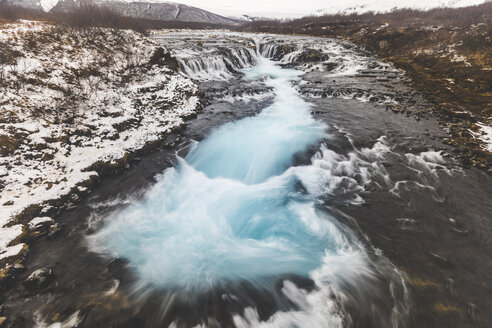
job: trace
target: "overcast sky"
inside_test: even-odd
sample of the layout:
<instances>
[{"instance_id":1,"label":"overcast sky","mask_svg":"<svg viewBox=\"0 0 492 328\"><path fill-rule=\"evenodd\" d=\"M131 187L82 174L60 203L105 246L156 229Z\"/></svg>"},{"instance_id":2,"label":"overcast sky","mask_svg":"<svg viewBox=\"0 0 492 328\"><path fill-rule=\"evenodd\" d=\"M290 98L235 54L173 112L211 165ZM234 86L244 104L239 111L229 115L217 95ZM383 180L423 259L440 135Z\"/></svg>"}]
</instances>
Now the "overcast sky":
<instances>
[{"instance_id":1,"label":"overcast sky","mask_svg":"<svg viewBox=\"0 0 492 328\"><path fill-rule=\"evenodd\" d=\"M456 7L479 4L485 2L484 0L371 0L285 0L173 0L177 2L194 6L220 14L238 16L244 14L259 16L280 17L298 17L312 14L319 10L326 12L333 13L353 8L358 12L371 10L378 11L388 11L395 7L411 7L415 8L428 9L433 7L446 6Z\"/></svg>"}]
</instances>

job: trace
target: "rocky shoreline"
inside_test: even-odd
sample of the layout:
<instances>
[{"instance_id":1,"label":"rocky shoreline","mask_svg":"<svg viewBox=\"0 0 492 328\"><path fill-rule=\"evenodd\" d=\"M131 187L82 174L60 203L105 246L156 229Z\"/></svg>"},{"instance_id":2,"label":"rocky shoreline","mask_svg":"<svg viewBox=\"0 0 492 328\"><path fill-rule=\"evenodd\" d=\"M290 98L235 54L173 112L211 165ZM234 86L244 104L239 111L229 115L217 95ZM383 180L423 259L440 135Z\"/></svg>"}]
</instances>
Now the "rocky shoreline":
<instances>
[{"instance_id":1,"label":"rocky shoreline","mask_svg":"<svg viewBox=\"0 0 492 328\"><path fill-rule=\"evenodd\" d=\"M482 137L487 135L487 131L482 129L482 125L492 125L492 61L492 47L489 28L484 23L461 28L437 26L397 28L384 26L361 29L358 34L353 31L335 31L334 33L364 47L380 56L384 60L392 63L398 68L403 69L410 79L410 85L423 94L432 104L431 113L439 119L443 128L450 136L442 141L455 147L455 157L461 160L465 167L474 166L485 170L492 175L492 154L487 143Z\"/></svg>"}]
</instances>

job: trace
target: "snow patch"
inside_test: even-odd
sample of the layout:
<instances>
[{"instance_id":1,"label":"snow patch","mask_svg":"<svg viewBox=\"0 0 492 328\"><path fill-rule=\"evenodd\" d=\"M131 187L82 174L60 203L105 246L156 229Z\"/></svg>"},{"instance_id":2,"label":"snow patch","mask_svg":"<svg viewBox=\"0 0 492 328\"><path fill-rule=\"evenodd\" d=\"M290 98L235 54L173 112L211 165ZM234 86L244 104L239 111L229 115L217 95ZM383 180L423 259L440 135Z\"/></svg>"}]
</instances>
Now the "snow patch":
<instances>
[{"instance_id":1,"label":"snow patch","mask_svg":"<svg viewBox=\"0 0 492 328\"><path fill-rule=\"evenodd\" d=\"M82 321L83 317L79 316L80 311L77 311L74 313L64 321L62 322L55 322L49 325L42 319L41 319L39 314L38 313L35 317L35 326L39 328L71 328L79 326L79 325Z\"/></svg>"},{"instance_id":2,"label":"snow patch","mask_svg":"<svg viewBox=\"0 0 492 328\"><path fill-rule=\"evenodd\" d=\"M62 206L69 207L79 198L77 194L85 191L99 176L91 167L122 161L130 154L161 138L184 123L184 118L194 114L199 101L196 95L197 87L190 79L159 65L149 66L149 59L160 44L135 32L106 30L90 36L55 32L50 25L38 22L22 21L18 23L3 25L0 29L0 42L7 44L14 51L20 54L11 65L2 66L6 85L0 93L0 100L2 104L0 136L11 144L7 154L0 158L0 179L4 189L0 195L0 227L4 226L29 206L37 204L45 205L53 200L64 198L67 202ZM0 258L12 256L20 251L24 245L6 246L20 234L20 225L3 230L0 245ZM67 94L76 97L77 101L67 102ZM41 217L31 221L31 226L41 223ZM27 41L29 37L39 45L29 46ZM81 72L80 79L74 72Z\"/></svg>"},{"instance_id":3,"label":"snow patch","mask_svg":"<svg viewBox=\"0 0 492 328\"><path fill-rule=\"evenodd\" d=\"M23 232L23 224L20 224L9 227L0 228L0 260L6 258L16 255L24 248L24 244L19 244L12 246L8 246L12 241L20 236Z\"/></svg>"},{"instance_id":4,"label":"snow patch","mask_svg":"<svg viewBox=\"0 0 492 328\"><path fill-rule=\"evenodd\" d=\"M48 217L37 217L33 219L28 223L28 227L31 229L35 228L46 223L50 222L50 223L54 222L52 218Z\"/></svg>"},{"instance_id":5,"label":"snow patch","mask_svg":"<svg viewBox=\"0 0 492 328\"><path fill-rule=\"evenodd\" d=\"M59 0L40 0L39 4L45 12L48 12L58 4Z\"/></svg>"},{"instance_id":6,"label":"snow patch","mask_svg":"<svg viewBox=\"0 0 492 328\"><path fill-rule=\"evenodd\" d=\"M492 152L492 126L485 125L484 123L479 122L475 124L480 128L478 132L471 131L471 132L477 139L481 140L484 144L483 148L489 152Z\"/></svg>"}]
</instances>

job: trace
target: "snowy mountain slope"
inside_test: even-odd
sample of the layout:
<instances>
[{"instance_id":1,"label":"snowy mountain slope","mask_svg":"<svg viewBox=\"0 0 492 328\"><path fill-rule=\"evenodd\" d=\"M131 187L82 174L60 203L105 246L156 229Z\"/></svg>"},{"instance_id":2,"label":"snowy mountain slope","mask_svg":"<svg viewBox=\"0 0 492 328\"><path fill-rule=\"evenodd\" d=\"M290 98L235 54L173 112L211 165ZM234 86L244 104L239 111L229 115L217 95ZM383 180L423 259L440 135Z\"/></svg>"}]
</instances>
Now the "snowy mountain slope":
<instances>
[{"instance_id":1,"label":"snowy mountain slope","mask_svg":"<svg viewBox=\"0 0 492 328\"><path fill-rule=\"evenodd\" d=\"M33 9L42 9L43 11L48 12L60 1L58 0L0 0L0 3L5 3L9 4L28 8Z\"/></svg>"},{"instance_id":2,"label":"snowy mountain slope","mask_svg":"<svg viewBox=\"0 0 492 328\"><path fill-rule=\"evenodd\" d=\"M173 2L162 1L156 0L152 1L148 0L140 1L118 0L94 0L90 3L106 6L119 13L126 16L156 20L197 22L204 23L233 25L241 22L241 20L224 17L202 9ZM47 12L62 12L70 10L85 0L6 0L7 3L32 8L42 9Z\"/></svg>"},{"instance_id":3,"label":"snowy mountain slope","mask_svg":"<svg viewBox=\"0 0 492 328\"><path fill-rule=\"evenodd\" d=\"M59 1L60 0L40 0L40 5L44 11L48 12L49 11L55 6L56 6Z\"/></svg>"},{"instance_id":4,"label":"snowy mountain slope","mask_svg":"<svg viewBox=\"0 0 492 328\"><path fill-rule=\"evenodd\" d=\"M429 0L425 1L405 0L335 0L331 1L321 0L310 0L306 1L292 0L270 0L266 1L256 0L245 1L229 0L179 0L180 3L201 8L227 17L236 17L244 18L248 20L256 20L259 18L274 18L278 19L297 18L310 15L331 14L342 12L350 13L354 12L381 11L386 12L396 8L404 8L429 9L439 7L464 7L483 3L485 0Z\"/></svg>"},{"instance_id":5,"label":"snowy mountain slope","mask_svg":"<svg viewBox=\"0 0 492 328\"><path fill-rule=\"evenodd\" d=\"M328 7L325 0L312 0L302 3L296 0L273 0L263 3L253 0L253 1L237 3L232 0L210 0L206 2L202 0L181 0L181 4L162 0L95 0L96 3L103 4L125 15L158 20L172 20L209 23L216 24L236 24L241 21L257 20L261 18L274 18L278 19L297 18L304 16L343 13L361 13L370 11L379 12L387 12L397 8L411 8L425 10L440 7L462 7L480 4L486 2L482 0L433 0L417 2L413 0L356 0L332 1ZM3 0L9 3L32 8L39 8L45 11L62 11L83 0Z\"/></svg>"}]
</instances>

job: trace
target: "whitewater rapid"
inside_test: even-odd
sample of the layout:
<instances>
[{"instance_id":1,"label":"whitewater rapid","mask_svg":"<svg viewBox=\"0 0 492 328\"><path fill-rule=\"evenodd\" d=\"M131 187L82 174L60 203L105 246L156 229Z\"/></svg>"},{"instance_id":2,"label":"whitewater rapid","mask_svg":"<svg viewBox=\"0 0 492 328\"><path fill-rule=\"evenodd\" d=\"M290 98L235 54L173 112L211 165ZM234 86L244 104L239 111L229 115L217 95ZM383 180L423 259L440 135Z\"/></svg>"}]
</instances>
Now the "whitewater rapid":
<instances>
[{"instance_id":1,"label":"whitewater rapid","mask_svg":"<svg viewBox=\"0 0 492 328\"><path fill-rule=\"evenodd\" d=\"M270 293L277 302L288 305L263 322L253 304L233 314L233 322L238 327L274 326L334 327L343 325L343 310L340 305L344 290L349 286L355 290L372 285L374 277L366 252L351 232L322 208L322 199L328 197L338 183L348 184L330 174L340 157L323 147L310 163L294 166L294 156L312 147L319 148L321 141L330 137L328 126L311 117L309 104L300 97L291 83L301 75L299 71L281 68L268 59L260 58L257 66L243 70L244 78L251 81L262 81L274 90L276 100L258 115L227 124L217 129L204 140L193 147L185 158L180 158L176 167L166 170L142 199L106 217L104 228L87 238L92 250L110 257L126 259L136 276L135 293L143 295L153 290L161 290L170 295L164 302L192 302L196 298L217 289L230 291L226 297L241 299L241 290L245 285ZM289 277L298 277L311 280L314 285L308 290L297 286Z\"/></svg>"}]
</instances>

